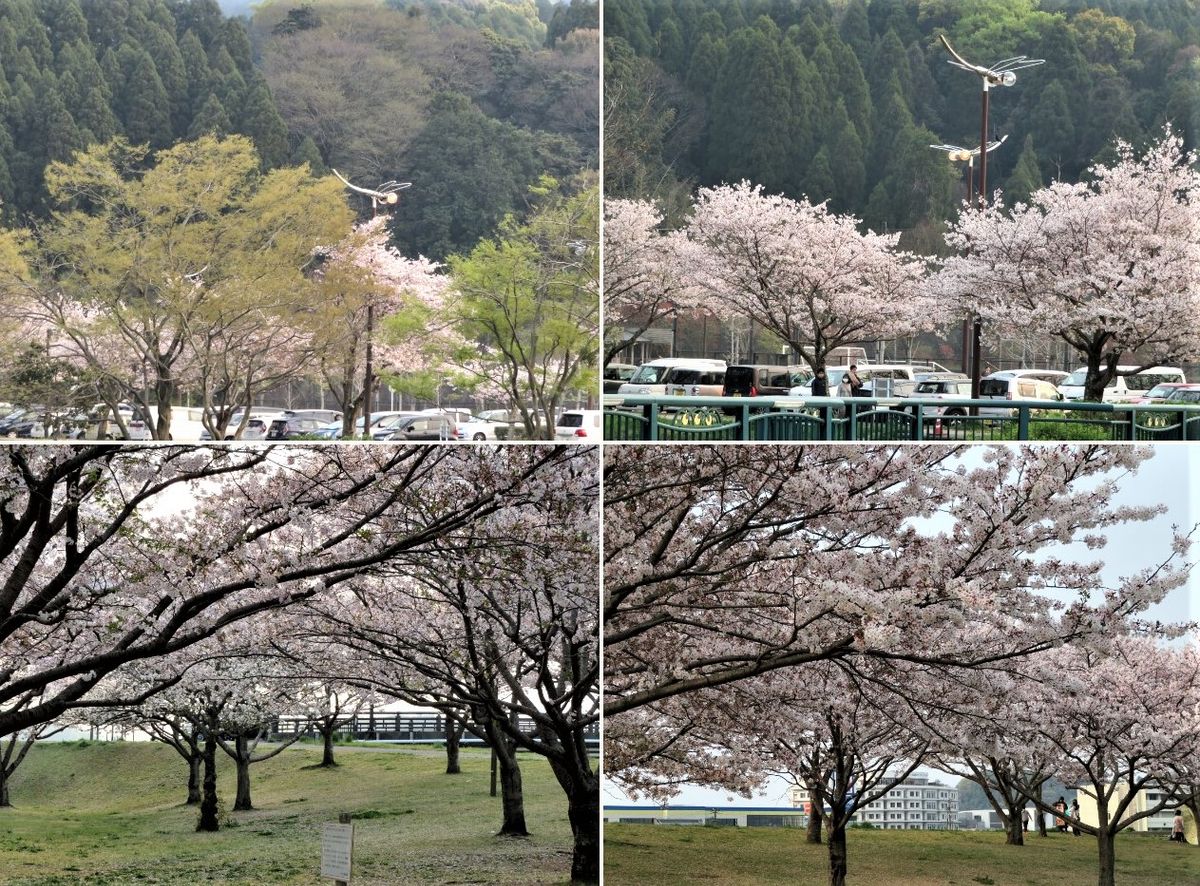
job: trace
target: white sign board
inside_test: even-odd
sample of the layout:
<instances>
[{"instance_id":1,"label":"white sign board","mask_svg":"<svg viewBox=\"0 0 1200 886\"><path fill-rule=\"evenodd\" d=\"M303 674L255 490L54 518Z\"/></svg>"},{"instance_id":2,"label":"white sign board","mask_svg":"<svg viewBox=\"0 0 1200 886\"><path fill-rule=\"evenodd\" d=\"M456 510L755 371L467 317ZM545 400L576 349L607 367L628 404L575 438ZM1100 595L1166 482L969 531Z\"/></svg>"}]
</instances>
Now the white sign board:
<instances>
[{"instance_id":1,"label":"white sign board","mask_svg":"<svg viewBox=\"0 0 1200 886\"><path fill-rule=\"evenodd\" d=\"M351 878L351 863L353 847L353 824L324 823L322 827L321 854L321 876L349 882Z\"/></svg>"}]
</instances>

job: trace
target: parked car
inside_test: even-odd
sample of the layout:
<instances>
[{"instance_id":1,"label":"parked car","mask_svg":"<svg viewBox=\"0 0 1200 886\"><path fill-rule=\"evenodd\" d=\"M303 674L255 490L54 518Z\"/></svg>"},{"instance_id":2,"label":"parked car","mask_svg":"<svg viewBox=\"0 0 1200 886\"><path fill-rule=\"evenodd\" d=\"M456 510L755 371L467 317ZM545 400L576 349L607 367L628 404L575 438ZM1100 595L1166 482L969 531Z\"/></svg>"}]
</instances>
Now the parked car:
<instances>
[{"instance_id":1,"label":"parked car","mask_svg":"<svg viewBox=\"0 0 1200 886\"><path fill-rule=\"evenodd\" d=\"M790 366L759 364L736 364L728 367L725 374L722 396L786 396L792 387L805 384L810 384L813 376L806 366L795 365Z\"/></svg>"},{"instance_id":2,"label":"parked car","mask_svg":"<svg viewBox=\"0 0 1200 886\"><path fill-rule=\"evenodd\" d=\"M1200 384L1187 384L1177 386L1168 394L1164 400L1158 401L1165 404L1172 405L1182 403L1200 403Z\"/></svg>"},{"instance_id":3,"label":"parked car","mask_svg":"<svg viewBox=\"0 0 1200 886\"><path fill-rule=\"evenodd\" d=\"M970 379L964 376L945 378L929 378L917 383L911 395L916 400L970 399L972 391L972 383ZM944 416L966 415L966 408L961 406L945 406L927 405L922 407L922 415Z\"/></svg>"},{"instance_id":4,"label":"parked car","mask_svg":"<svg viewBox=\"0 0 1200 886\"><path fill-rule=\"evenodd\" d=\"M727 366L724 360L716 360L685 358L661 358L641 365L630 380L619 387L617 394L665 395L673 385L677 393L697 393L702 395L719 396L723 387L724 376Z\"/></svg>"},{"instance_id":5,"label":"parked car","mask_svg":"<svg viewBox=\"0 0 1200 886\"><path fill-rule=\"evenodd\" d=\"M324 425L341 419L341 413L329 410L286 410L270 422L265 438L273 440L286 439L302 436L313 436Z\"/></svg>"},{"instance_id":6,"label":"parked car","mask_svg":"<svg viewBox=\"0 0 1200 886\"><path fill-rule=\"evenodd\" d=\"M617 394L621 385L631 379L638 368L636 365L623 363L609 363L603 369L603 393L608 394Z\"/></svg>"},{"instance_id":7,"label":"parked car","mask_svg":"<svg viewBox=\"0 0 1200 886\"><path fill-rule=\"evenodd\" d=\"M376 440L389 440L400 425L407 420L419 414L414 412L401 412L387 415L372 424L371 429L371 439Z\"/></svg>"},{"instance_id":8,"label":"parked car","mask_svg":"<svg viewBox=\"0 0 1200 886\"><path fill-rule=\"evenodd\" d=\"M406 417L396 424L386 439L394 441L427 442L438 441L452 441L456 439L454 421L448 416L437 414L414 414Z\"/></svg>"},{"instance_id":9,"label":"parked car","mask_svg":"<svg viewBox=\"0 0 1200 886\"><path fill-rule=\"evenodd\" d=\"M1183 369L1176 367L1154 366L1135 373L1138 367L1133 365L1119 365L1117 371L1130 374L1118 375L1110 380L1104 391L1103 402L1129 403L1157 385L1164 383L1187 383ZM1059 384L1059 390L1065 400L1083 400L1087 368L1081 367L1072 372L1070 376Z\"/></svg>"},{"instance_id":10,"label":"parked car","mask_svg":"<svg viewBox=\"0 0 1200 886\"><path fill-rule=\"evenodd\" d=\"M1131 400L1130 403L1137 404L1162 403L1175 391L1179 389L1191 387L1189 384L1176 382L1166 382L1156 385L1145 392L1143 396Z\"/></svg>"},{"instance_id":11,"label":"parked car","mask_svg":"<svg viewBox=\"0 0 1200 886\"><path fill-rule=\"evenodd\" d=\"M908 396L915 389L919 376L924 373L948 373L944 366L934 363L922 364L876 364L858 365L857 373L864 386L864 395L877 397ZM838 385L849 370L849 366L827 367L826 374L830 396L834 396ZM811 397L811 378L803 384L790 388L789 396Z\"/></svg>"},{"instance_id":12,"label":"parked car","mask_svg":"<svg viewBox=\"0 0 1200 886\"><path fill-rule=\"evenodd\" d=\"M498 439L497 430L501 426L508 428L509 422L486 419L480 416L471 416L470 420L463 422L456 422L456 439L465 441L480 442Z\"/></svg>"},{"instance_id":13,"label":"parked car","mask_svg":"<svg viewBox=\"0 0 1200 886\"><path fill-rule=\"evenodd\" d=\"M602 439L602 412L598 410L566 410L558 420L555 429L555 438L560 440L585 441L598 441Z\"/></svg>"},{"instance_id":14,"label":"parked car","mask_svg":"<svg viewBox=\"0 0 1200 886\"><path fill-rule=\"evenodd\" d=\"M84 439L94 440L101 439L111 440L126 439L133 441L145 441L153 438L147 423L142 417L135 417L134 407L120 402L116 410L128 431L128 437L122 435L120 426L114 417L111 408L106 404L96 404L85 416L80 436Z\"/></svg>"},{"instance_id":15,"label":"parked car","mask_svg":"<svg viewBox=\"0 0 1200 886\"><path fill-rule=\"evenodd\" d=\"M1062 401L1062 395L1052 380L1053 376L1043 377L1033 374L1015 374L1015 371L1001 371L990 375L980 380L979 398L985 400L1008 401L1016 400L1031 401L1045 401L1049 404ZM979 415L987 417L1004 417L1012 414L1014 409L988 406L980 408Z\"/></svg>"}]
</instances>

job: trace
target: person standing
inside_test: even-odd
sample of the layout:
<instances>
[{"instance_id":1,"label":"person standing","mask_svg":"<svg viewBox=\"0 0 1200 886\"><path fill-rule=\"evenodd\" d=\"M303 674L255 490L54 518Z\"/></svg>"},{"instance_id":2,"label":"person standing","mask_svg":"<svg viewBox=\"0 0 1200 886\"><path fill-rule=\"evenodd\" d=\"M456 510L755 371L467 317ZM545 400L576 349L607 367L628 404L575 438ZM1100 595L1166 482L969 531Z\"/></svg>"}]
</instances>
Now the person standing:
<instances>
[{"instance_id":1,"label":"person standing","mask_svg":"<svg viewBox=\"0 0 1200 886\"><path fill-rule=\"evenodd\" d=\"M1030 825L1030 812L1028 807L1022 807L1022 818L1023 832L1028 834Z\"/></svg>"},{"instance_id":2,"label":"person standing","mask_svg":"<svg viewBox=\"0 0 1200 886\"><path fill-rule=\"evenodd\" d=\"M1067 806L1065 797L1061 796L1053 805L1055 812L1054 825L1056 830L1063 833L1066 833L1066 822L1065 817Z\"/></svg>"},{"instance_id":3,"label":"person standing","mask_svg":"<svg viewBox=\"0 0 1200 886\"><path fill-rule=\"evenodd\" d=\"M817 370L811 385L812 396L817 397L821 397L828 396L828 381L824 367Z\"/></svg>"},{"instance_id":4,"label":"person standing","mask_svg":"<svg viewBox=\"0 0 1200 886\"><path fill-rule=\"evenodd\" d=\"M1184 822L1182 814L1182 809L1176 809L1172 822L1172 827L1170 840L1176 842L1187 842L1184 833Z\"/></svg>"},{"instance_id":5,"label":"person standing","mask_svg":"<svg viewBox=\"0 0 1200 886\"><path fill-rule=\"evenodd\" d=\"M857 364L851 364L845 377L848 379L851 391L850 396L857 397L862 395L863 384L857 373Z\"/></svg>"},{"instance_id":6,"label":"person standing","mask_svg":"<svg viewBox=\"0 0 1200 886\"><path fill-rule=\"evenodd\" d=\"M1071 817L1074 820L1071 825L1071 831L1075 836L1079 836L1081 833L1077 823L1079 821L1080 809L1077 797L1071 801Z\"/></svg>"}]
</instances>

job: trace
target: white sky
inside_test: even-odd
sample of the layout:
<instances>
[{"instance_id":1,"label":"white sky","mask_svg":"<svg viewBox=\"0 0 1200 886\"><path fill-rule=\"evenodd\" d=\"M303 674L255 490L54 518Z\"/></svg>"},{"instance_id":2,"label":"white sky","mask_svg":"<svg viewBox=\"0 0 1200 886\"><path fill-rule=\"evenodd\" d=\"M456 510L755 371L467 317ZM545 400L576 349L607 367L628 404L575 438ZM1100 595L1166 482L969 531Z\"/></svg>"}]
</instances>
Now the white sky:
<instances>
[{"instance_id":1,"label":"white sky","mask_svg":"<svg viewBox=\"0 0 1200 886\"><path fill-rule=\"evenodd\" d=\"M1108 544L1102 551L1088 551L1079 546L1079 556L1104 561L1103 575L1109 583L1115 583L1118 577L1164 559L1170 554L1173 524L1186 531L1200 520L1200 445L1155 444L1153 457L1144 462L1134 476L1125 479L1115 500L1117 504L1140 505L1165 504L1167 512L1154 521L1131 525L1110 536ZM671 805L727 806L790 806L787 781L775 778L765 791L750 798L735 796L724 790L688 785L671 801ZM1148 617L1165 621L1200 621L1200 567L1192 572L1189 583L1175 591L1148 612ZM648 799L632 800L616 786L606 781L603 786L604 803L648 805ZM958 777L925 768L926 773L954 786ZM1194 561L1200 564L1200 535L1200 531L1191 555Z\"/></svg>"}]
</instances>

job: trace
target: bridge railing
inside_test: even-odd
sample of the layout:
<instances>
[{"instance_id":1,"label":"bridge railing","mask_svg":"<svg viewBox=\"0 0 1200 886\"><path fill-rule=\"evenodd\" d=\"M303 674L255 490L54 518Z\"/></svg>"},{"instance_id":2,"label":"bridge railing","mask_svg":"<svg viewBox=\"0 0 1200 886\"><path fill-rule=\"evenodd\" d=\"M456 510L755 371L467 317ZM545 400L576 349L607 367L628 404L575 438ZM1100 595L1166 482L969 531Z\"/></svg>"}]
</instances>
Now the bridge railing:
<instances>
[{"instance_id":1,"label":"bridge railing","mask_svg":"<svg viewBox=\"0 0 1200 886\"><path fill-rule=\"evenodd\" d=\"M1200 404L1150 405L957 398L953 399L797 397L703 397L620 395L604 397L604 439L614 441L730 441L753 442L782 441L1071 441L1155 441L1200 439Z\"/></svg>"}]
</instances>

